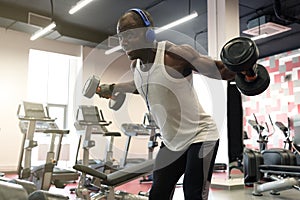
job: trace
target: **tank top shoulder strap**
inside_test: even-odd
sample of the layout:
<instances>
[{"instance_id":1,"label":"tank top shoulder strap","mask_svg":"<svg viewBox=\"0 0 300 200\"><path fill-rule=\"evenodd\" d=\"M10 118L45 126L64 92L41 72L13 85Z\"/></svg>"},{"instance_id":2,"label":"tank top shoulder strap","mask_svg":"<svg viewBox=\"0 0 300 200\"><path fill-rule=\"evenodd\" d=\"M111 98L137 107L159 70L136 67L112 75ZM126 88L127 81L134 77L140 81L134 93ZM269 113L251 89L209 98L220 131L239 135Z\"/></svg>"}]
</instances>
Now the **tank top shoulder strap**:
<instances>
[{"instance_id":1,"label":"tank top shoulder strap","mask_svg":"<svg viewBox=\"0 0 300 200\"><path fill-rule=\"evenodd\" d=\"M138 71L142 71L141 70L140 66L141 62L139 58L136 60L135 67Z\"/></svg>"},{"instance_id":2,"label":"tank top shoulder strap","mask_svg":"<svg viewBox=\"0 0 300 200\"><path fill-rule=\"evenodd\" d=\"M164 64L165 47L166 42L167 41L160 41L162 42L158 42L157 48L156 55L154 62L154 64Z\"/></svg>"}]
</instances>

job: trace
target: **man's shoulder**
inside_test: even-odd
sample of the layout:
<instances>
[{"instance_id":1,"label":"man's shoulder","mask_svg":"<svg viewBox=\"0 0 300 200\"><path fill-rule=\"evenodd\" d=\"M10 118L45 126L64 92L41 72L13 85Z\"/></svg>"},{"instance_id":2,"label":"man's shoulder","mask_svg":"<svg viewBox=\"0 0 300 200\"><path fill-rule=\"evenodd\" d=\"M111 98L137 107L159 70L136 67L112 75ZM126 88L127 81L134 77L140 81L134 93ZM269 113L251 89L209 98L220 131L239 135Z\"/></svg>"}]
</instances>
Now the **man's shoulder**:
<instances>
[{"instance_id":1,"label":"man's shoulder","mask_svg":"<svg viewBox=\"0 0 300 200\"><path fill-rule=\"evenodd\" d=\"M186 44L176 44L169 41L164 41L165 43L165 50L171 52L175 53L184 51L188 51L192 49L192 47L190 45Z\"/></svg>"}]
</instances>

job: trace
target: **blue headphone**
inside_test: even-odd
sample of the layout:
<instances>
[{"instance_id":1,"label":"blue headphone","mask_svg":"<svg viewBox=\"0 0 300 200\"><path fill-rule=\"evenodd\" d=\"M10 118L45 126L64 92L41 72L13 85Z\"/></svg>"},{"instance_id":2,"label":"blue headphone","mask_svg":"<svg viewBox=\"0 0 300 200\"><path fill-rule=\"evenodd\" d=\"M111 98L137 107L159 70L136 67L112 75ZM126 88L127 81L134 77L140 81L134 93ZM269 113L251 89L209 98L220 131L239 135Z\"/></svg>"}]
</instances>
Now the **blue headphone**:
<instances>
[{"instance_id":1,"label":"blue headphone","mask_svg":"<svg viewBox=\"0 0 300 200\"><path fill-rule=\"evenodd\" d=\"M136 13L140 16L143 21L143 22L146 27L150 27L151 23L145 13L140 9L136 8L133 8L128 11L132 11ZM154 30L151 28L150 28L146 31L145 36L146 40L151 43L156 40L154 39L156 38Z\"/></svg>"}]
</instances>

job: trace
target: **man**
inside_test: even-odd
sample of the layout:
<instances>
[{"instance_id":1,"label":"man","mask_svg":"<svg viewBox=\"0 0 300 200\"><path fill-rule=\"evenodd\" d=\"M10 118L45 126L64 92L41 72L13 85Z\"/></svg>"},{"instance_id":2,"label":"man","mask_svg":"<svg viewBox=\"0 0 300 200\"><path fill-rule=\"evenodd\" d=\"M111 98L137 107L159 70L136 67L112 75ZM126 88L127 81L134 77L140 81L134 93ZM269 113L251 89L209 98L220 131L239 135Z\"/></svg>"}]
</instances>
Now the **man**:
<instances>
[{"instance_id":1,"label":"man","mask_svg":"<svg viewBox=\"0 0 300 200\"><path fill-rule=\"evenodd\" d=\"M145 100L149 112L151 113L159 127L162 138L162 145L158 152L155 162L155 168L153 174L153 183L149 195L149 200L165 200L172 199L174 189L180 177L184 174L183 187L185 199L189 200L208 199L208 193L215 159L218 147L219 139L218 131L216 125L211 116L206 113L200 104L192 84L193 80L192 72L194 71L211 78L217 79L230 80L234 78L235 74L227 69L220 61L216 61L200 54L191 47L187 45L176 45L167 41L157 42L155 39L155 34L153 30L153 21L149 13L140 9L131 9L124 14L118 21L117 28L120 44L130 60L132 61L131 66L134 76L134 80L130 82L107 85L107 84L100 85L99 97L109 98L115 92L126 92L140 94Z\"/></svg>"}]
</instances>

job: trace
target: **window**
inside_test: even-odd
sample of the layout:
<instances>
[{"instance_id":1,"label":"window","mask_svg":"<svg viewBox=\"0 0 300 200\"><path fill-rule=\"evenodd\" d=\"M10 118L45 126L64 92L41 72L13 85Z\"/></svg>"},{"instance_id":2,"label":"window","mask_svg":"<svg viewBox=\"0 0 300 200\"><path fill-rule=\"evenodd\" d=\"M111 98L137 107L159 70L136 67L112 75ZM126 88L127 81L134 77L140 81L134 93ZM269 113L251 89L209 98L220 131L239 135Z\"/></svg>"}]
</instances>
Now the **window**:
<instances>
[{"instance_id":1,"label":"window","mask_svg":"<svg viewBox=\"0 0 300 200\"><path fill-rule=\"evenodd\" d=\"M29 53L28 81L27 90L27 97L26 101L41 103L48 107L49 115L52 118L56 118L56 124L61 129L72 129L74 119L72 118L73 114L74 97L76 94L75 86L81 71L81 66L80 57L76 57L67 55L49 52L31 49ZM50 145L49 137L42 134L35 134L35 140L37 140L39 146L34 151L41 153L44 155L35 156L33 151L32 159L33 163L42 163L41 158L46 158L45 153L49 149L45 147ZM69 135L63 139L63 147L72 144L72 140ZM61 152L61 153L69 156L69 152ZM74 162L71 157L70 165L75 163ZM70 148L62 148L62 151L65 149L70 150Z\"/></svg>"}]
</instances>

